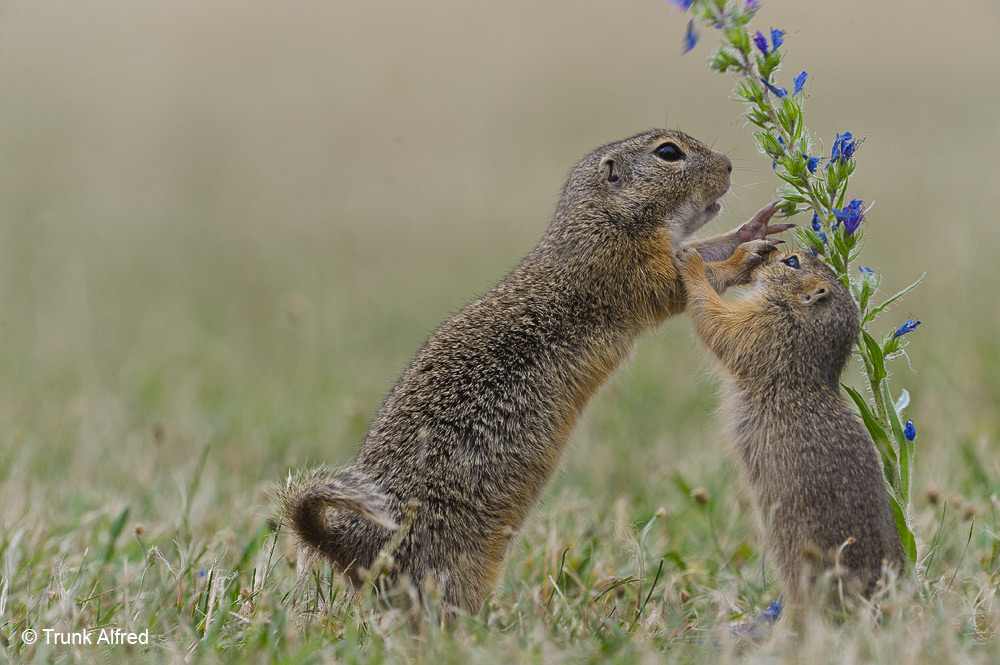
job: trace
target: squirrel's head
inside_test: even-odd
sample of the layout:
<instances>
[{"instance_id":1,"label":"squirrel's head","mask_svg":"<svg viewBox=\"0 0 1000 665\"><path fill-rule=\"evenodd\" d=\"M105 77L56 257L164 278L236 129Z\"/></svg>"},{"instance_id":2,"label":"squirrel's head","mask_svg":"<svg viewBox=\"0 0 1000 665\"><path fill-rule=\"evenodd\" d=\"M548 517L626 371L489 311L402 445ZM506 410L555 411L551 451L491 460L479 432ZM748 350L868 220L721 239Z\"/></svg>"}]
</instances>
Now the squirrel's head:
<instances>
[{"instance_id":1,"label":"squirrel's head","mask_svg":"<svg viewBox=\"0 0 1000 665\"><path fill-rule=\"evenodd\" d=\"M690 235L719 213L721 206L717 200L729 190L732 165L727 157L679 131L652 130L601 147L583 159L570 176L563 193L556 220L562 218L603 220L619 225L628 233L665 225L679 238Z\"/></svg>"},{"instance_id":2,"label":"squirrel's head","mask_svg":"<svg viewBox=\"0 0 1000 665\"><path fill-rule=\"evenodd\" d=\"M811 364L834 373L838 377L846 363L860 327L860 311L855 301L832 269L814 254L801 251L773 252L751 272L751 287L755 294L766 301L765 315L779 320L777 324L785 338L787 351L791 357L812 358Z\"/></svg>"}]
</instances>

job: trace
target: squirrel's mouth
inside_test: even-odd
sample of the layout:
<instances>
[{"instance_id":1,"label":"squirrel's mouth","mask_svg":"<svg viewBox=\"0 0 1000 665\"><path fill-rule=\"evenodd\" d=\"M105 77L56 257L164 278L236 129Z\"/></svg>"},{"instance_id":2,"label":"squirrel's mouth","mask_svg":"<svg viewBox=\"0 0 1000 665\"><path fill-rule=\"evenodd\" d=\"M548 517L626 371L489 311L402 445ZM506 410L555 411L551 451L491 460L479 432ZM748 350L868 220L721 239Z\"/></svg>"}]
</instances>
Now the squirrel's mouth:
<instances>
[{"instance_id":1,"label":"squirrel's mouth","mask_svg":"<svg viewBox=\"0 0 1000 665\"><path fill-rule=\"evenodd\" d=\"M718 215L722 209L722 205L719 201L721 194L711 199L700 207L688 204L683 206L668 219L679 221L678 227L685 236L692 234Z\"/></svg>"},{"instance_id":2,"label":"squirrel's mouth","mask_svg":"<svg viewBox=\"0 0 1000 665\"><path fill-rule=\"evenodd\" d=\"M718 215L722 208L722 204L717 200L714 200L705 207L705 211L706 219L709 220L713 219L714 217Z\"/></svg>"}]
</instances>

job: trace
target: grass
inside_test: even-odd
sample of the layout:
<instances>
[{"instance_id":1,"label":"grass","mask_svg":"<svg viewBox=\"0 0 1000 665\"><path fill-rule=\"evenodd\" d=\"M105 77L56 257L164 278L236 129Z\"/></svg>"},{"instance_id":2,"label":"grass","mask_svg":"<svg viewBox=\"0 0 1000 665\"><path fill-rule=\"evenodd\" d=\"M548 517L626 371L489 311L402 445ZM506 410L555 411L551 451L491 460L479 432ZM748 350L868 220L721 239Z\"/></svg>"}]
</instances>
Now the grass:
<instances>
[{"instance_id":1,"label":"grass","mask_svg":"<svg viewBox=\"0 0 1000 665\"><path fill-rule=\"evenodd\" d=\"M1000 102L997 84L970 78L964 66L988 41L987 21L951 21L929 11L910 17L951 47L931 55L894 27L893 13L858 2L805 9L773 0L759 19L791 28L815 87L816 127L870 135L859 155L859 187L875 200L867 251L899 288L926 270L929 277L903 304L925 321L910 344L913 372L900 360L892 368L913 398L910 414L919 427L914 509L929 584L922 598L894 598L882 625L815 617L783 626L766 644L736 650L723 627L759 612L777 595L715 419L715 380L683 317L668 322L598 394L575 434L562 469L511 550L504 579L481 612L446 629L413 630L402 617L319 568L303 575L288 537L272 532L269 488L295 467L348 461L381 399L424 338L443 318L496 281L538 239L571 163L596 144L666 121L729 151L738 169L720 229L747 217L770 195L773 179L724 102L729 83L709 76L699 59L674 57L680 19L646 3L520 6L517 11L442 1L422 10L305 2L296 16L266 5L186 4L154 16L150 8L87 10L37 3L8 10L0 27L0 148L6 165L0 191L0 662L655 662L994 663L998 623L1000 319L990 288L1000 277L993 209L980 183L1000 143L1000 133L969 110ZM106 627L151 634L151 646L26 646L19 637L25 628L71 631ZM919 76L939 69L937 95L926 97ZM855 45L834 62L839 36L853 30ZM909 313L899 307L882 322L886 331ZM626 78L609 53L636 66ZM862 103L844 91L879 91Z\"/></svg>"}]
</instances>

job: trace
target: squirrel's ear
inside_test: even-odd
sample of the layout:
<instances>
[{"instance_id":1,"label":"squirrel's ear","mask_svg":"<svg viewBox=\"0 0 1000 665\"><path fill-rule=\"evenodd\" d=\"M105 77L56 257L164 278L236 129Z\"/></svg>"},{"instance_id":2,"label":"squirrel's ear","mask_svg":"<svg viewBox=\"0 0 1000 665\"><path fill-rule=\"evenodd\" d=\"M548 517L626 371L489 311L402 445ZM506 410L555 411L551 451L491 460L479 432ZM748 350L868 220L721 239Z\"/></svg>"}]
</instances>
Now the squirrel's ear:
<instances>
[{"instance_id":1,"label":"squirrel's ear","mask_svg":"<svg viewBox=\"0 0 1000 665\"><path fill-rule=\"evenodd\" d=\"M824 285L817 285L806 295L802 296L802 305L807 306L825 299L830 295L830 289Z\"/></svg>"},{"instance_id":2,"label":"squirrel's ear","mask_svg":"<svg viewBox=\"0 0 1000 665\"><path fill-rule=\"evenodd\" d=\"M600 172L602 180L611 186L616 188L620 186L621 182L621 169L615 155L611 154L606 156L601 160L600 167Z\"/></svg>"}]
</instances>

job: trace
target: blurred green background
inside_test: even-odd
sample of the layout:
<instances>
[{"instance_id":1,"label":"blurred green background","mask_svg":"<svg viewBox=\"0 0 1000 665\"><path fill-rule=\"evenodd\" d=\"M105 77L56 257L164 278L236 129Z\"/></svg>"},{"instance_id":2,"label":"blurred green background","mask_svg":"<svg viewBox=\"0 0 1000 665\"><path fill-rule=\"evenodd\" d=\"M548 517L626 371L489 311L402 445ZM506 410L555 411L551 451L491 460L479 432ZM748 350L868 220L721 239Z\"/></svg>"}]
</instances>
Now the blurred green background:
<instances>
[{"instance_id":1,"label":"blurred green background","mask_svg":"<svg viewBox=\"0 0 1000 665\"><path fill-rule=\"evenodd\" d=\"M348 2L47 2L15 0L0 7L0 517L10 525L29 515L63 525L107 503L132 506L131 516L154 532L185 498L192 470L206 445L210 446L195 514L207 528L257 521L271 509L263 491L292 467L349 461L380 401L421 343L440 321L495 284L541 236L569 169L595 146L657 125L679 128L730 154L737 168L724 213L707 231L729 230L770 199L778 182L728 97L733 80L709 72L704 63L716 36L708 31L692 54L680 55L685 19L664 0ZM924 320L909 346L913 369L897 360L894 386L909 388L918 432L917 488L934 484L958 493L998 485L1000 354L995 166L1000 147L999 5L993 0L962 3L765 0L754 25L785 28L788 59L778 81L808 70L807 122L829 148L836 131L865 136L851 195L877 204L870 214L864 263L883 269L886 295L927 273L923 284L876 324L884 332L911 316ZM717 423L711 365L680 316L644 342L631 363L599 394L578 432L548 505L587 496L597 512L626 496L633 516L675 499L672 475L733 494Z\"/></svg>"}]
</instances>

